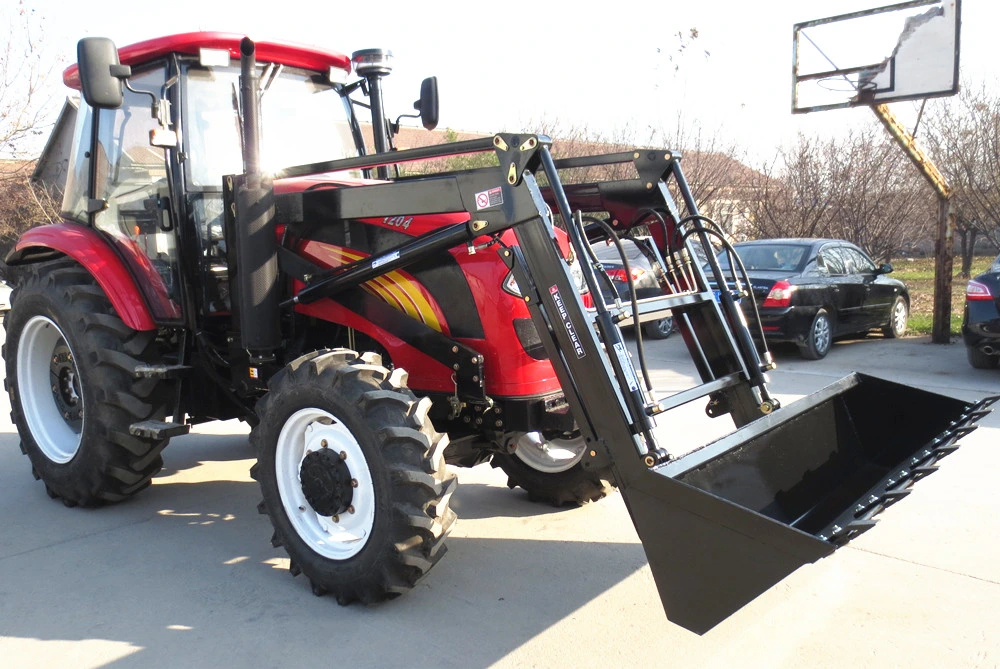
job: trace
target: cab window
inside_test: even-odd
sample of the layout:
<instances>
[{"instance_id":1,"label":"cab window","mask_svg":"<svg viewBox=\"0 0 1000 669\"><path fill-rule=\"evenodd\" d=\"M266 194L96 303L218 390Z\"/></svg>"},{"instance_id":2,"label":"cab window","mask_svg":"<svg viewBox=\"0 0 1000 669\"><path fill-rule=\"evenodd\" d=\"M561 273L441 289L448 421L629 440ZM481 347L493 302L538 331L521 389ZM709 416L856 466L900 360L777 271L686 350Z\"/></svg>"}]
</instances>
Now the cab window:
<instances>
[{"instance_id":1,"label":"cab window","mask_svg":"<svg viewBox=\"0 0 1000 669\"><path fill-rule=\"evenodd\" d=\"M121 253L137 278L155 317L160 320L174 320L180 317L178 261L175 239L166 205L168 197L167 167L164 150L150 145L150 131L160 126L152 113L152 98L142 92L152 93L158 100L164 94L165 68L158 67L135 74L128 81L139 93L125 89L122 107L99 111L95 164L96 180L94 190L95 198L104 200L107 206L93 217L94 227L106 235Z\"/></svg>"}]
</instances>

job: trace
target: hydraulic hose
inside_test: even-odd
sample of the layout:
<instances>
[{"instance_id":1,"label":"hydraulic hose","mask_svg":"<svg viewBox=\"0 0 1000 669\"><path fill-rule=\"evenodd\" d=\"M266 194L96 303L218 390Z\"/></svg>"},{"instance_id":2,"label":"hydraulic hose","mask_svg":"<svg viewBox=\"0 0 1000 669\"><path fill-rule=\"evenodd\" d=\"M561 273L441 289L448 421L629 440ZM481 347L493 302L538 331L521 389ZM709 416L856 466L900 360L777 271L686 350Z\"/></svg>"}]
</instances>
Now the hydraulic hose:
<instances>
[{"instance_id":1,"label":"hydraulic hose","mask_svg":"<svg viewBox=\"0 0 1000 669\"><path fill-rule=\"evenodd\" d=\"M614 243L622 262L626 276L633 315L634 330L636 335L637 355L647 392L652 392L651 380L646 361L642 336L642 329L639 320L638 302L630 266L623 246L618 236L610 226L604 220L594 217L587 217L588 221L596 223L601 226L609 240ZM595 265L599 263L588 243L588 252ZM603 268L600 274L607 278L615 294L617 292ZM583 216L579 220L582 228Z\"/></svg>"}]
</instances>

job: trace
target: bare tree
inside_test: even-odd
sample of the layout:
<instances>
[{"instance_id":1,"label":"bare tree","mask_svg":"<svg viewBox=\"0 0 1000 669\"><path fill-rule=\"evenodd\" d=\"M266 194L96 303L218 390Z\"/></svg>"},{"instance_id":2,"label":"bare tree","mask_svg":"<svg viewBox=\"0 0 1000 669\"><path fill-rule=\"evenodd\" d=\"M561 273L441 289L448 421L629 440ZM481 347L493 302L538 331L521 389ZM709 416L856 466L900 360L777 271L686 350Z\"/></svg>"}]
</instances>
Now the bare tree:
<instances>
[{"instance_id":1,"label":"bare tree","mask_svg":"<svg viewBox=\"0 0 1000 669\"><path fill-rule=\"evenodd\" d=\"M829 222L835 193L829 173L828 155L832 152L830 143L823 143L817 138L800 135L794 146L780 150L776 158L750 175L749 191L753 194L747 199L749 213L748 235L755 238L792 237L815 237L828 234Z\"/></svg>"},{"instance_id":2,"label":"bare tree","mask_svg":"<svg viewBox=\"0 0 1000 669\"><path fill-rule=\"evenodd\" d=\"M928 142L934 159L954 190L953 207L957 211L958 230L962 244L962 275L969 276L976 237L982 236L995 246L1000 246L1000 93L982 83L978 86L964 86L959 96L938 101L932 107L929 122Z\"/></svg>"},{"instance_id":3,"label":"bare tree","mask_svg":"<svg viewBox=\"0 0 1000 669\"><path fill-rule=\"evenodd\" d=\"M34 10L27 9L22 0L15 10L3 11L3 22L6 26L5 44L0 47L0 158L25 159L34 148L33 143L47 131L47 100L43 92L42 85L49 72L44 63L42 50L43 42L39 19L34 14Z\"/></svg>"},{"instance_id":4,"label":"bare tree","mask_svg":"<svg viewBox=\"0 0 1000 669\"><path fill-rule=\"evenodd\" d=\"M48 192L29 183L35 161L26 159L38 150L39 138L49 131L47 98L43 91L43 83L49 72L44 63L40 19L21 2L13 9L0 12L6 32L4 45L0 47L0 255L5 255L22 231L41 222L53 220L56 209Z\"/></svg>"},{"instance_id":5,"label":"bare tree","mask_svg":"<svg viewBox=\"0 0 1000 669\"><path fill-rule=\"evenodd\" d=\"M847 239L866 249L874 258L888 260L897 252L908 245L926 238L932 218L932 196L910 164L902 158L899 150L878 125L872 124L838 139L825 140L800 135L795 146L781 150L774 161L751 174L753 181L750 190L756 195L747 200L751 215L750 229L754 237L833 237Z\"/></svg>"},{"instance_id":6,"label":"bare tree","mask_svg":"<svg viewBox=\"0 0 1000 669\"><path fill-rule=\"evenodd\" d=\"M831 234L847 239L866 249L873 258L889 261L897 251L909 243L929 238L933 211L934 195L915 168L905 159L900 149L877 124L871 124L850 134L836 153L830 152L827 158L837 179L833 185L836 190L835 205L831 222Z\"/></svg>"}]
</instances>

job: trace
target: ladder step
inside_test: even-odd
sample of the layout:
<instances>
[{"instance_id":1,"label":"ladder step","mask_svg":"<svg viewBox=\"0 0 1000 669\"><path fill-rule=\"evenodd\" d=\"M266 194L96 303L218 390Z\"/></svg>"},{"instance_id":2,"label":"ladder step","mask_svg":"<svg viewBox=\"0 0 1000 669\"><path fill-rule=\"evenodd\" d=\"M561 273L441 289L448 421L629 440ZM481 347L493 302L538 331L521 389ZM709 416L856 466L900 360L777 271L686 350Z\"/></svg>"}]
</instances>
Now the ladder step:
<instances>
[{"instance_id":1,"label":"ladder step","mask_svg":"<svg viewBox=\"0 0 1000 669\"><path fill-rule=\"evenodd\" d=\"M157 440L165 439L186 434L190 431L190 425L178 423L150 420L133 423L129 428L129 433L134 436L146 439Z\"/></svg>"},{"instance_id":2,"label":"ladder step","mask_svg":"<svg viewBox=\"0 0 1000 669\"><path fill-rule=\"evenodd\" d=\"M742 381L741 375L737 372L674 394L659 400L653 412L661 413L721 390L736 386Z\"/></svg>"}]
</instances>

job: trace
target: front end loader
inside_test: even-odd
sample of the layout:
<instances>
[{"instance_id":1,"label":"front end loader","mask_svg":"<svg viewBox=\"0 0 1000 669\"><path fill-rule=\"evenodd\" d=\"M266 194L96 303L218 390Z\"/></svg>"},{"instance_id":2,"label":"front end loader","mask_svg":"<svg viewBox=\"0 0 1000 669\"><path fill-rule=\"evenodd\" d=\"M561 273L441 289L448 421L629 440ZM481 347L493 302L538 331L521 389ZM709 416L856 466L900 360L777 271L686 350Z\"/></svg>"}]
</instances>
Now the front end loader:
<instances>
[{"instance_id":1,"label":"front end loader","mask_svg":"<svg viewBox=\"0 0 1000 669\"><path fill-rule=\"evenodd\" d=\"M857 373L786 407L769 390L770 355L753 343L740 307L745 276L724 274L714 254L720 231L698 211L675 151L646 149L556 161L543 135L515 133L415 149L393 150L378 86L387 67L374 49L354 60L372 98L377 151L266 171L261 165L270 129L260 108L279 92L281 57L316 71L325 60L243 40L218 40L240 61L238 102L242 171L220 177L218 222L202 229L203 250L182 257L175 273L150 259L145 277L169 298L150 310L150 293L133 287L130 301L110 291L137 271L95 220L110 206L91 171L87 224L69 223L23 237L7 262L26 265L6 324L8 388L23 446L51 494L75 505L119 500L149 485L167 439L201 420L237 416L250 422L265 513L274 527L273 543L288 551L292 574L304 573L316 594L332 594L340 603L381 601L405 592L441 558L455 515L449 505L457 481L448 464L472 466L495 458L530 466L521 486L552 492L549 501L597 499L612 481L624 497L670 620L701 634L800 566L824 557L874 525L878 512L903 497L987 413L996 396L971 404ZM701 376L701 384L666 397L654 396L641 343L633 357L620 327L670 311ZM600 286L608 280L587 241L596 233L611 240L638 232L652 240L662 297L607 304ZM158 233L176 233L179 247L196 245L186 208L204 207L210 190L185 191L198 160L196 152L178 160L167 125L191 122L167 110L158 121L169 174L141 211L152 213ZM122 81L136 82L109 41L82 40L78 74L86 103L99 112L92 138L99 145L102 119L122 106ZM672 410L698 400L712 417L731 416L737 431L685 455L671 451ZM481 329L460 326L455 306L434 301L435 289L458 278L478 287L472 301ZM566 170L625 165L635 176L563 186ZM449 171L439 161L476 152L493 154L497 166ZM173 64L189 97L208 76L175 54ZM199 264L225 279L209 286L190 266ZM432 164L426 173L402 176L397 166ZM109 273L96 273L86 259L101 253ZM169 47L182 53L199 39L184 35ZM69 234L89 245L87 256L65 241ZM149 48L121 52L136 66ZM436 106L436 96L422 96L421 113ZM59 294L82 296L84 309ZM170 83L152 98L170 99Z\"/></svg>"}]
</instances>

